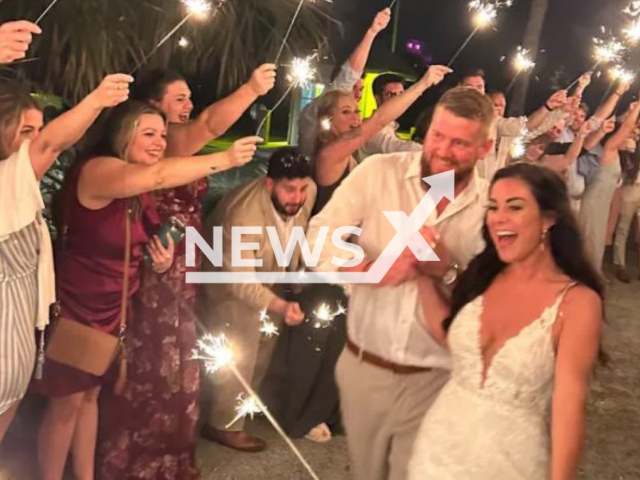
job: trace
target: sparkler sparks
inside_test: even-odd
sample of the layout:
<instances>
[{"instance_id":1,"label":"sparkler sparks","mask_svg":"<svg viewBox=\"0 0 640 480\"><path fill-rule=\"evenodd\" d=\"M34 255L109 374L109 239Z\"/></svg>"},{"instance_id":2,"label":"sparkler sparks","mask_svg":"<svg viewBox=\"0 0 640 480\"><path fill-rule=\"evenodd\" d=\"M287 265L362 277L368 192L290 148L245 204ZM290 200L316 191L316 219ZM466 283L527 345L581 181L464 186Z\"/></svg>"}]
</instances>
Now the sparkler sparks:
<instances>
[{"instance_id":1,"label":"sparkler sparks","mask_svg":"<svg viewBox=\"0 0 640 480\"><path fill-rule=\"evenodd\" d=\"M510 7L514 1L510 0L471 0L469 4L469 9L472 13L472 21L475 27L452 57L447 66L451 66L455 60L460 54L479 30L484 28L492 23L497 16L498 10L502 8Z\"/></svg>"},{"instance_id":2,"label":"sparkler sparks","mask_svg":"<svg viewBox=\"0 0 640 480\"><path fill-rule=\"evenodd\" d=\"M252 396L246 397L241 393L237 398L236 415L229 424L227 424L225 428L229 428L239 420L248 416L251 419L253 419L255 414L261 413L262 411L260 403L256 398Z\"/></svg>"},{"instance_id":3,"label":"sparkler sparks","mask_svg":"<svg viewBox=\"0 0 640 480\"><path fill-rule=\"evenodd\" d=\"M294 87L305 86L312 80L316 72L311 66L311 62L315 57L317 55L313 55L306 58L301 58L297 57L293 59L287 79L289 80Z\"/></svg>"},{"instance_id":4,"label":"sparkler sparks","mask_svg":"<svg viewBox=\"0 0 640 480\"><path fill-rule=\"evenodd\" d=\"M267 113L259 124L256 135L259 135L267 119L279 106L293 89L300 86L306 86L313 78L316 72L311 66L311 61L317 57L317 53L305 58L296 57L291 64L289 74L287 75L290 85L280 99L276 103Z\"/></svg>"},{"instance_id":5,"label":"sparkler sparks","mask_svg":"<svg viewBox=\"0 0 640 480\"><path fill-rule=\"evenodd\" d=\"M598 64L603 63L614 63L620 61L626 49L625 47L617 38L613 37L607 41L596 37L593 38L594 45L594 59L597 60Z\"/></svg>"},{"instance_id":6,"label":"sparkler sparks","mask_svg":"<svg viewBox=\"0 0 640 480\"><path fill-rule=\"evenodd\" d=\"M513 68L519 73L530 70L535 67L535 63L530 57L529 50L519 47L512 62Z\"/></svg>"},{"instance_id":7,"label":"sparkler sparks","mask_svg":"<svg viewBox=\"0 0 640 480\"><path fill-rule=\"evenodd\" d=\"M497 16L498 10L502 8L510 7L512 4L512 0L472 0L469 4L469 8L473 13L472 19L475 26L480 29L484 28L493 22Z\"/></svg>"},{"instance_id":8,"label":"sparkler sparks","mask_svg":"<svg viewBox=\"0 0 640 480\"><path fill-rule=\"evenodd\" d=\"M630 70L623 68L619 66L615 66L609 70L609 74L613 80L617 80L621 83L625 84L629 84L633 83L635 77L635 73Z\"/></svg>"},{"instance_id":9,"label":"sparkler sparks","mask_svg":"<svg viewBox=\"0 0 640 480\"><path fill-rule=\"evenodd\" d=\"M519 159L525 154L527 145L526 140L529 134L528 130L525 126L522 130L519 136L515 137L512 142L510 148L510 156L515 160Z\"/></svg>"},{"instance_id":10,"label":"sparkler sparks","mask_svg":"<svg viewBox=\"0 0 640 480\"><path fill-rule=\"evenodd\" d=\"M187 9L188 13L198 18L203 18L207 16L211 9L211 4L206 0L181 0Z\"/></svg>"},{"instance_id":11,"label":"sparkler sparks","mask_svg":"<svg viewBox=\"0 0 640 480\"><path fill-rule=\"evenodd\" d=\"M325 328L331 324L335 318L339 316L347 313L346 308L339 302L335 311L332 308L328 303L323 302L312 312L312 316L316 321L313 328Z\"/></svg>"},{"instance_id":12,"label":"sparkler sparks","mask_svg":"<svg viewBox=\"0 0 640 480\"><path fill-rule=\"evenodd\" d=\"M623 34L628 42L633 45L636 45L640 40L640 19L635 19L627 28L623 30Z\"/></svg>"},{"instance_id":13,"label":"sparkler sparks","mask_svg":"<svg viewBox=\"0 0 640 480\"><path fill-rule=\"evenodd\" d=\"M197 341L197 347L193 352L193 359L197 359L202 360L205 366L207 373L214 373L234 363L234 359L230 343L224 334L216 335L207 334Z\"/></svg>"},{"instance_id":14,"label":"sparkler sparks","mask_svg":"<svg viewBox=\"0 0 640 480\"><path fill-rule=\"evenodd\" d=\"M264 334L266 338L271 338L278 335L279 331L277 327L274 323L270 321L270 318L265 309L260 312L260 324L261 322L260 332Z\"/></svg>"},{"instance_id":15,"label":"sparkler sparks","mask_svg":"<svg viewBox=\"0 0 640 480\"><path fill-rule=\"evenodd\" d=\"M628 15L634 18L640 16L640 1L638 0L633 0L635 1L631 1L629 5L623 10L623 13Z\"/></svg>"}]
</instances>

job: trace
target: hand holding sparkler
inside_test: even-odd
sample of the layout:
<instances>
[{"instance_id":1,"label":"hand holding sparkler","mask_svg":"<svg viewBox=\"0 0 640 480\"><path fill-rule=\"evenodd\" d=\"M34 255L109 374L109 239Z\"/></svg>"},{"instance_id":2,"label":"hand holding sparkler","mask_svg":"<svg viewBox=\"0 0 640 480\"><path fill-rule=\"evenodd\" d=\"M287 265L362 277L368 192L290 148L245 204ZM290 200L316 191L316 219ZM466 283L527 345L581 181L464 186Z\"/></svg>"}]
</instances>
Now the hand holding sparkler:
<instances>
[{"instance_id":1,"label":"hand holding sparkler","mask_svg":"<svg viewBox=\"0 0 640 480\"><path fill-rule=\"evenodd\" d=\"M283 315L286 324L290 326L296 326L302 323L304 319L304 314L301 309L299 304L294 302L287 302L286 306L285 306Z\"/></svg>"},{"instance_id":2,"label":"hand holding sparkler","mask_svg":"<svg viewBox=\"0 0 640 480\"><path fill-rule=\"evenodd\" d=\"M129 96L129 85L135 80L129 75L119 73L115 74L107 75L96 89L87 96L95 103L96 108L100 109L113 107L128 100Z\"/></svg>"},{"instance_id":3,"label":"hand holding sparkler","mask_svg":"<svg viewBox=\"0 0 640 480\"><path fill-rule=\"evenodd\" d=\"M563 112L564 112L571 115L579 108L581 100L580 96L573 95L575 96L570 97L567 101L562 107Z\"/></svg>"},{"instance_id":4,"label":"hand holding sparkler","mask_svg":"<svg viewBox=\"0 0 640 480\"><path fill-rule=\"evenodd\" d=\"M440 65L432 65L423 76L420 81L425 87L427 89L433 86L437 85L443 81L444 77L453 71L452 69L446 66Z\"/></svg>"},{"instance_id":5,"label":"hand holding sparkler","mask_svg":"<svg viewBox=\"0 0 640 480\"><path fill-rule=\"evenodd\" d=\"M593 132L597 130L598 120L594 118L590 118L590 119L583 123L583 124L578 132L577 136L581 138L585 138L586 137Z\"/></svg>"},{"instance_id":6,"label":"hand holding sparkler","mask_svg":"<svg viewBox=\"0 0 640 480\"><path fill-rule=\"evenodd\" d=\"M558 108L562 107L567 103L568 99L566 90L560 90L553 93L549 98L545 104L548 110L552 111Z\"/></svg>"},{"instance_id":7,"label":"hand holding sparkler","mask_svg":"<svg viewBox=\"0 0 640 480\"><path fill-rule=\"evenodd\" d=\"M10 63L16 60L24 58L33 38L33 34L39 34L43 31L35 24L24 19L19 21L15 21L3 23L0 27L0 64Z\"/></svg>"},{"instance_id":8,"label":"hand holding sparkler","mask_svg":"<svg viewBox=\"0 0 640 480\"><path fill-rule=\"evenodd\" d=\"M589 86L592 80L592 73L594 72L589 71L580 76L578 80L578 87L583 91Z\"/></svg>"},{"instance_id":9,"label":"hand holding sparkler","mask_svg":"<svg viewBox=\"0 0 640 480\"><path fill-rule=\"evenodd\" d=\"M614 131L615 129L616 123L616 119L615 115L608 119L603 122L600 128L605 135Z\"/></svg>"},{"instance_id":10,"label":"hand holding sparkler","mask_svg":"<svg viewBox=\"0 0 640 480\"><path fill-rule=\"evenodd\" d=\"M387 27L390 21L391 17L391 8L385 8L377 13L369 29L369 30L373 35L377 35L379 33Z\"/></svg>"},{"instance_id":11,"label":"hand holding sparkler","mask_svg":"<svg viewBox=\"0 0 640 480\"><path fill-rule=\"evenodd\" d=\"M619 82L616 89L614 93L619 95L620 96L624 95L629 89L631 85L631 83Z\"/></svg>"},{"instance_id":12,"label":"hand holding sparkler","mask_svg":"<svg viewBox=\"0 0 640 480\"><path fill-rule=\"evenodd\" d=\"M269 92L275 86L276 76L276 65L268 63L262 65L255 70L247 83L257 96L262 96Z\"/></svg>"},{"instance_id":13,"label":"hand holding sparkler","mask_svg":"<svg viewBox=\"0 0 640 480\"><path fill-rule=\"evenodd\" d=\"M229 161L232 166L235 167L241 166L251 161L256 152L257 148L256 144L263 141L262 137L254 136L242 138L235 142L230 149L226 151L229 157Z\"/></svg>"}]
</instances>

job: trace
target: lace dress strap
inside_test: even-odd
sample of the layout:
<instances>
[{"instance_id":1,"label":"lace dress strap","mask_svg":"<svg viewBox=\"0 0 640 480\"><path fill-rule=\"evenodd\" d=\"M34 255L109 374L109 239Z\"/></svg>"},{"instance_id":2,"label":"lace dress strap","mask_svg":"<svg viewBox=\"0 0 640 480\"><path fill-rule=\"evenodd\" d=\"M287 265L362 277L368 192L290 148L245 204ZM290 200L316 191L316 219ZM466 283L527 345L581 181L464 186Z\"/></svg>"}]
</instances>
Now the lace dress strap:
<instances>
[{"instance_id":1,"label":"lace dress strap","mask_svg":"<svg viewBox=\"0 0 640 480\"><path fill-rule=\"evenodd\" d=\"M578 282L572 281L566 285L558 295L556 300L550 311L549 320L549 325L553 325L562 314L559 312L559 308L564 300L565 297L569 290L578 284Z\"/></svg>"}]
</instances>

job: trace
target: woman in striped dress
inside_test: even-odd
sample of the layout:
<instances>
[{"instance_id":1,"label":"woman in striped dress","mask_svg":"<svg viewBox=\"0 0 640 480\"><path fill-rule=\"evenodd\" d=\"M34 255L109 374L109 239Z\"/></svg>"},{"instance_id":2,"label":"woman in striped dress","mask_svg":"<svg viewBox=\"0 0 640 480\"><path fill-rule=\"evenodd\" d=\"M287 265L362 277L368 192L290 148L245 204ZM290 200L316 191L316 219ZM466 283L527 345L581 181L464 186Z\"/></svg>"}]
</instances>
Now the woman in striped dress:
<instances>
[{"instance_id":1,"label":"woman in striped dress","mask_svg":"<svg viewBox=\"0 0 640 480\"><path fill-rule=\"evenodd\" d=\"M0 442L3 437L29 384L35 361L36 349L33 333L34 327L42 331L48 322L49 306L55 299L52 247L47 227L40 214L44 206L40 193L38 182L59 154L78 140L95 119L102 109L113 104L113 98L128 94L129 76L119 93L114 94L117 76L110 76L76 107L53 121L41 131L34 127L34 117L41 118L41 108L19 85L7 82L0 85L0 181L0 281ZM11 22L18 24L18 33L29 36L40 31L38 27L28 22ZM6 25L0 27L1 36Z\"/></svg>"}]
</instances>

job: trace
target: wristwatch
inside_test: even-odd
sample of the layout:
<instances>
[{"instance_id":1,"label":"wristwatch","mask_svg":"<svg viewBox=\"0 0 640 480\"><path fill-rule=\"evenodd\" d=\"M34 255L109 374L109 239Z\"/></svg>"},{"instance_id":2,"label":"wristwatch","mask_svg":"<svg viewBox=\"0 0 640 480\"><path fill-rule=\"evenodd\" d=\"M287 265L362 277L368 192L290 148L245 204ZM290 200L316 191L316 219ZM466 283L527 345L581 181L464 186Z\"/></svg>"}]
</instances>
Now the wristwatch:
<instances>
[{"instance_id":1,"label":"wristwatch","mask_svg":"<svg viewBox=\"0 0 640 480\"><path fill-rule=\"evenodd\" d=\"M458 279L460 271L459 265L453 262L442 278L442 283L446 286L450 286L454 284Z\"/></svg>"}]
</instances>

